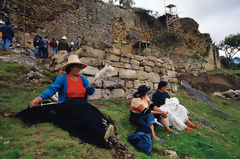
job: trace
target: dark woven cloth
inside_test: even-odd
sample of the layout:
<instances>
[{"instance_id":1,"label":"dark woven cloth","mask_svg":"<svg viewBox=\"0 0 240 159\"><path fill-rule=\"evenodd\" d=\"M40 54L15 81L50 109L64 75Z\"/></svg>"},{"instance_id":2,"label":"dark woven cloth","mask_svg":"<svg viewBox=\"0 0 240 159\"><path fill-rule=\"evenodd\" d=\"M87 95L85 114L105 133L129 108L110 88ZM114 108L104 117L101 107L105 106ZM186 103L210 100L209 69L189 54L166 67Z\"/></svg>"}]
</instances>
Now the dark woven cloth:
<instances>
[{"instance_id":1,"label":"dark woven cloth","mask_svg":"<svg viewBox=\"0 0 240 159\"><path fill-rule=\"evenodd\" d=\"M104 137L105 132L108 125L109 124L107 120L103 115L97 108L92 105L88 103L82 98L73 98L60 104L46 105L42 107L28 108L20 112L16 115L21 118L25 122L29 122L34 124L42 122L52 122L63 129L68 131L72 135L80 138L89 143L94 144L100 147L109 148L108 144L105 142Z\"/></svg>"}]
</instances>

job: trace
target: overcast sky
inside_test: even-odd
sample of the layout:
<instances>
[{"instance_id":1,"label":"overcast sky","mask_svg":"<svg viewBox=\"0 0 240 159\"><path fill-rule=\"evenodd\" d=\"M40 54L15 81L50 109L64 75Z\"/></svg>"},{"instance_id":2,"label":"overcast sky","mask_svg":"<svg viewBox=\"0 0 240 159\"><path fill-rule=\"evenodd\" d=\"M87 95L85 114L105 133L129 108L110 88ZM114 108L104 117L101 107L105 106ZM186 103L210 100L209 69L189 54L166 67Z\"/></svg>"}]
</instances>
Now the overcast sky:
<instances>
[{"instance_id":1,"label":"overcast sky","mask_svg":"<svg viewBox=\"0 0 240 159\"><path fill-rule=\"evenodd\" d=\"M224 38L230 34L235 34L240 32L240 0L165 0L165 4L172 4L176 5L179 13L179 17L189 17L194 19L199 25L199 29L201 33L209 33L214 42L219 43L219 41L224 40ZM135 0L135 7L141 7L146 9L150 9L154 11L158 11L160 14L164 14L164 0Z\"/></svg>"},{"instance_id":2,"label":"overcast sky","mask_svg":"<svg viewBox=\"0 0 240 159\"><path fill-rule=\"evenodd\" d=\"M199 29L201 33L209 33L213 41L217 44L227 36L230 34L235 34L240 33L240 0L165 0L165 5L172 4L177 5L178 14L179 12L179 17L189 17L194 19L199 25ZM135 4L134 7L139 7L159 12L160 15L163 15L165 13L164 6L164 0L134 0Z\"/></svg>"}]
</instances>

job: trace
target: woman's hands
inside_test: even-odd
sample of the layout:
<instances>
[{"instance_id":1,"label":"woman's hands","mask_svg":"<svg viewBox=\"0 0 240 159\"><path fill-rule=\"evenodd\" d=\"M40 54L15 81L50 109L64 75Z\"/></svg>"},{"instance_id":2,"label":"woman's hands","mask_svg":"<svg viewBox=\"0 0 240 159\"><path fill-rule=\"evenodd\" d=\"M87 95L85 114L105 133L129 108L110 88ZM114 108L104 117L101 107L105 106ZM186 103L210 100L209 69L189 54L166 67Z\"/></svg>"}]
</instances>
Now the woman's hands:
<instances>
[{"instance_id":1,"label":"woman's hands","mask_svg":"<svg viewBox=\"0 0 240 159\"><path fill-rule=\"evenodd\" d=\"M30 108L36 107L41 100L42 102L42 98L39 96L37 97L30 102Z\"/></svg>"},{"instance_id":2,"label":"woman's hands","mask_svg":"<svg viewBox=\"0 0 240 159\"><path fill-rule=\"evenodd\" d=\"M165 119L167 116L168 112L160 111L160 115L162 115Z\"/></svg>"},{"instance_id":3,"label":"woman's hands","mask_svg":"<svg viewBox=\"0 0 240 159\"><path fill-rule=\"evenodd\" d=\"M168 112L165 112L160 109L156 106L155 105L153 109L156 111L165 118L167 117Z\"/></svg>"},{"instance_id":4,"label":"woman's hands","mask_svg":"<svg viewBox=\"0 0 240 159\"><path fill-rule=\"evenodd\" d=\"M92 84L91 82L90 88L95 88L95 84L96 85L94 81Z\"/></svg>"}]
</instances>

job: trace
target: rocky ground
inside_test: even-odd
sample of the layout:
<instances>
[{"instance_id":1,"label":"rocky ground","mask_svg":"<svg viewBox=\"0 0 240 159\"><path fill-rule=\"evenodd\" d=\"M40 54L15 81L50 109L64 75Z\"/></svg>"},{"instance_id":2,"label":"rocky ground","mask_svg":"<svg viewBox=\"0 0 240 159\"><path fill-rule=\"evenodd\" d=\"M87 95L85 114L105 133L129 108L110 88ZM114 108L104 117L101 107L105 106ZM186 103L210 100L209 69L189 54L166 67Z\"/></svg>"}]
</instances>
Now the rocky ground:
<instances>
[{"instance_id":1,"label":"rocky ground","mask_svg":"<svg viewBox=\"0 0 240 159\"><path fill-rule=\"evenodd\" d=\"M184 80L185 80L193 87L204 92L208 93L212 93L218 91L228 91L229 89L238 90L240 89L240 85L239 84L240 80L233 77L233 76L221 74L210 74L204 73L197 76L192 75L188 74L184 74L177 77L179 81Z\"/></svg>"}]
</instances>

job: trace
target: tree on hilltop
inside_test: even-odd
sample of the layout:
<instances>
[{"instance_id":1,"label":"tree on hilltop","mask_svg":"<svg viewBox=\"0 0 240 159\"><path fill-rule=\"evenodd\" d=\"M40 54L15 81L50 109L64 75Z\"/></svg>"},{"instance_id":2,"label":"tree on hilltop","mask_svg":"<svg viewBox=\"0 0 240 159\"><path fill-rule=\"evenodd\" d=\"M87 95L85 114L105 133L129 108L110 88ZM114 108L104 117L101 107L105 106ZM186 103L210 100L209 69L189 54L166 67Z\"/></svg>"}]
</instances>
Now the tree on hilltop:
<instances>
[{"instance_id":1,"label":"tree on hilltop","mask_svg":"<svg viewBox=\"0 0 240 159\"><path fill-rule=\"evenodd\" d=\"M239 33L235 35L231 34L229 36L225 37L225 39L224 40L220 42L219 47L219 49L225 52L226 58L231 59L232 59L234 55L238 53L240 50L240 33Z\"/></svg>"}]
</instances>

